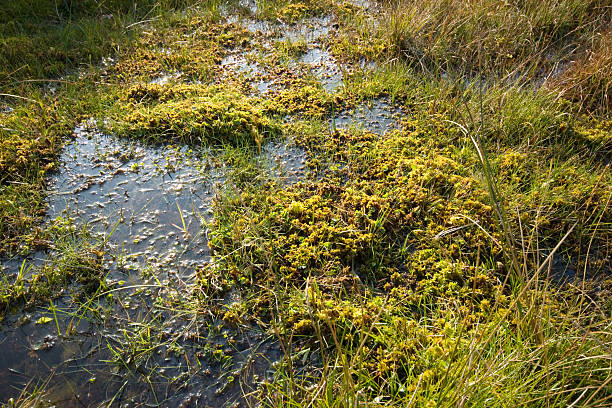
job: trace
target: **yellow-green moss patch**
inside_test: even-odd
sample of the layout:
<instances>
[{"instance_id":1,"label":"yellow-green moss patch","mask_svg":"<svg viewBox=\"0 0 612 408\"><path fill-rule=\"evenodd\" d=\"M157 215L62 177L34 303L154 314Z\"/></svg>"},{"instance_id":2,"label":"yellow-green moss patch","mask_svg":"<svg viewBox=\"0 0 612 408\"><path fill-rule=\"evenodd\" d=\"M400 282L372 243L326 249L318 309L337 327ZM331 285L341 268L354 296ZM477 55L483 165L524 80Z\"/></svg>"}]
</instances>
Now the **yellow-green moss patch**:
<instances>
[{"instance_id":1,"label":"yellow-green moss patch","mask_svg":"<svg viewBox=\"0 0 612 408\"><path fill-rule=\"evenodd\" d=\"M276 121L268 116L258 99L248 97L240 93L220 87L204 88L201 95L175 99L166 100L166 96L171 95L175 96L181 94L183 90L189 91L191 89L180 87L173 91L169 89L165 92L156 87L148 87L146 93L150 99L157 97L159 102L151 105L138 103L126 105L117 125L120 134L139 137L157 142L178 141L194 144L210 145L215 144L261 144L262 140L279 132L279 126ZM140 91L134 89L131 94L132 101ZM143 98L137 100L142 102Z\"/></svg>"}]
</instances>

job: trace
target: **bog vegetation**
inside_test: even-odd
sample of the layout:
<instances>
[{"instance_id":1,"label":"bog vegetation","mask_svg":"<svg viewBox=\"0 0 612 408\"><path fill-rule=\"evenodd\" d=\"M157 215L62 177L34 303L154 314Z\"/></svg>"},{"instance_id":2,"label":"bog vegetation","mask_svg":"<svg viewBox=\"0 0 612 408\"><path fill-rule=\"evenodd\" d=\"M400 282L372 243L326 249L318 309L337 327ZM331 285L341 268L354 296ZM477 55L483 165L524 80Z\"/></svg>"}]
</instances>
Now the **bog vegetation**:
<instances>
[{"instance_id":1,"label":"bog vegetation","mask_svg":"<svg viewBox=\"0 0 612 408\"><path fill-rule=\"evenodd\" d=\"M62 1L18 0L2 6L0 14L0 254L6 259L42 250L51 254L45 265L27 271L0 271L0 318L49 303L67 283L77 282L79 296L92 298L105 291L106 261L114 255L84 227L68 219L45 220L48 179L58 167L58 157L76 125L92 117L102 131L153 145L176 144L212 152L227 171L223 187L216 192L212 220L207 226L212 259L195 270L197 279L179 301L190 304L189 313L210 315L230 328L254 324L277 338L285 350L271 376L256 383L248 401L255 406L337 407L368 406L426 407L463 406L595 407L612 405L612 173L612 124L610 98L612 90L612 6L605 0L514 1L474 0L359 1L261 0L240 3L232 0ZM307 170L297 184L282 183L258 164L264 143L288 139L307 153ZM394 125L381 135L361 126L336 126L337 113L365 109L382 100L394 108ZM300 59L314 48L326 50L340 65L343 85L329 91ZM44 387L28 388L7 405L37 406L53 397ZM278 36L277 29L329 27L314 46L308 36ZM239 51L256 70L228 70L227 58ZM140 349L129 339L125 340L138 358L156 348L154 343ZM214 303L230 293L241 293L239 302ZM263 93L259 83L273 84ZM300 369L310 355L309 370Z\"/></svg>"}]
</instances>

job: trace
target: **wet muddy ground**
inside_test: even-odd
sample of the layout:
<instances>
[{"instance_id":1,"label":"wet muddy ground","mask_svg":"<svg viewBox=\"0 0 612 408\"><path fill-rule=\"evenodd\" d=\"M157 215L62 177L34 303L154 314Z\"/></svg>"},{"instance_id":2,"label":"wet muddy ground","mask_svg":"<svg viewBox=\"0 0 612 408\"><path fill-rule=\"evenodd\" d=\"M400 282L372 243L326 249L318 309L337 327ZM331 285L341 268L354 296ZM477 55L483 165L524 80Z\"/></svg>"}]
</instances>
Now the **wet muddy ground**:
<instances>
[{"instance_id":1,"label":"wet muddy ground","mask_svg":"<svg viewBox=\"0 0 612 408\"><path fill-rule=\"evenodd\" d=\"M0 327L0 403L18 397L24 389L45 388L47 400L58 406L234 406L245 402L258 383L273 373L271 367L283 357L282 349L275 337L253 326L230 328L207 313L193 313L192 306L182 301L195 284L195 270L212 260L207 241L207 223L211 221L214 193L223 187L226 169L213 160L215 152L172 146L149 146L100 132L93 119L77 127L69 138L60 160L61 166L49 181L47 223L60 217L89 229L104 252L105 285L89 299L74 297L72 287L64 288L63 293L50 304L7 316ZM249 31L261 34L265 45L272 52L272 41L306 41L306 49L292 64L301 74L314 75L328 93L343 87L343 71L349 68L340 66L320 41L332 30L333 16L327 15L294 25L276 24L248 19L239 20ZM262 145L258 162L281 184L290 185L304 179L307 157L305 151L290 142L278 140ZM387 100L380 100L340 112L330 120L330 127L341 128L355 126L380 134L397 127L398 114ZM274 82L251 56L238 51L227 56L220 63L224 72L252 77L260 94L276 88ZM2 272L7 279L14 277L21 267L40 266L52 258L54 250L1 260ZM152 82L160 84L183 81L180 73L163 73ZM220 308L241 300L228 297L214 300Z\"/></svg>"}]
</instances>

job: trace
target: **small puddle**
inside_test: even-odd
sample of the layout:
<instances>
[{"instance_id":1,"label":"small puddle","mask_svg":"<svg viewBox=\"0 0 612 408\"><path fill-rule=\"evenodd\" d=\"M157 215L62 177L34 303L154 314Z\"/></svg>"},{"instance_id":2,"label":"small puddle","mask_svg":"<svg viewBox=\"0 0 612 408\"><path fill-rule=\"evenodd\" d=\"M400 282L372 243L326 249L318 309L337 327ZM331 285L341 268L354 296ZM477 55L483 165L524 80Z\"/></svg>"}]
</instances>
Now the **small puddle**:
<instances>
[{"instance_id":1,"label":"small puddle","mask_svg":"<svg viewBox=\"0 0 612 408\"><path fill-rule=\"evenodd\" d=\"M221 61L220 65L224 68L232 71L236 73L243 73L249 75L253 75L260 74L261 72L257 63L248 61L245 55L241 53L234 53L224 57Z\"/></svg>"},{"instance_id":2,"label":"small puddle","mask_svg":"<svg viewBox=\"0 0 612 408\"><path fill-rule=\"evenodd\" d=\"M162 73L158 76L151 79L150 84L154 84L163 85L167 84L171 82L175 82L181 80L182 76L182 73L178 72L174 72L176 73Z\"/></svg>"},{"instance_id":3,"label":"small puddle","mask_svg":"<svg viewBox=\"0 0 612 408\"><path fill-rule=\"evenodd\" d=\"M249 10L251 14L255 15L258 11L258 1L256 0L239 0L239 6L241 7Z\"/></svg>"},{"instance_id":4,"label":"small puddle","mask_svg":"<svg viewBox=\"0 0 612 408\"><path fill-rule=\"evenodd\" d=\"M349 0L348 2L356 6L364 9L365 10L373 10L378 8L378 3L377 5L375 1L369 0Z\"/></svg>"},{"instance_id":5,"label":"small puddle","mask_svg":"<svg viewBox=\"0 0 612 408\"><path fill-rule=\"evenodd\" d=\"M281 24L278 28L279 35L281 41L289 41L294 42L300 40L304 40L311 44L319 42L330 34L333 27L334 19L332 15L326 15L324 16L311 18L305 21L290 25L286 24Z\"/></svg>"},{"instance_id":6,"label":"small puddle","mask_svg":"<svg viewBox=\"0 0 612 408\"><path fill-rule=\"evenodd\" d=\"M225 329L220 323L208 328L210 321L205 319L192 320L169 313L134 311L128 302L137 302L134 297L126 297L111 315L104 316L103 320L89 321L75 316L83 311L64 301L55 302L62 335L58 335L55 324L39 325L33 322L49 314L40 310L5 323L0 331L0 345L4 351L0 355L0 401L16 398L29 383L31 387L43 385L47 394L44 399L60 406L180 406L222 406L229 403L244 407L241 385L254 389L258 379L265 379L270 361L276 361L282 357L281 347L257 330L238 331ZM158 324L158 329L147 332L145 322ZM74 332L65 337L69 315Z\"/></svg>"},{"instance_id":7,"label":"small puddle","mask_svg":"<svg viewBox=\"0 0 612 408\"><path fill-rule=\"evenodd\" d=\"M370 132L382 135L391 130L399 128L398 120L401 114L400 110L392 106L388 100L383 99L379 99L370 102L364 103L349 111L345 111L340 113L330 122L330 126L338 128L346 128L350 126L356 126Z\"/></svg>"},{"instance_id":8,"label":"small puddle","mask_svg":"<svg viewBox=\"0 0 612 408\"><path fill-rule=\"evenodd\" d=\"M274 82L275 81L269 80L265 80L263 79L258 81L254 84L254 88L255 88L258 94L264 94L275 89Z\"/></svg>"},{"instance_id":9,"label":"small puddle","mask_svg":"<svg viewBox=\"0 0 612 408\"><path fill-rule=\"evenodd\" d=\"M332 14L320 17L315 17L294 24L276 23L238 16L227 16L227 22L240 25L255 34L256 42L269 53L275 53L275 44L286 42L291 43L304 42L311 48L297 61L305 64L328 92L333 92L343 84L343 74L334 57L323 48L322 40L328 36L333 28L334 20ZM269 91L276 90L274 79L264 68L253 62L248 61L245 55L237 51L223 58L220 65L223 69L220 77L225 79L229 72L248 76L255 91L259 94L264 94Z\"/></svg>"},{"instance_id":10,"label":"small puddle","mask_svg":"<svg viewBox=\"0 0 612 408\"><path fill-rule=\"evenodd\" d=\"M300 57L299 61L310 66L313 73L321 83L326 91L332 92L338 88L343 84L343 75L334 57L327 51L316 47L310 49Z\"/></svg>"},{"instance_id":11,"label":"small puddle","mask_svg":"<svg viewBox=\"0 0 612 408\"><path fill-rule=\"evenodd\" d=\"M250 18L246 18L232 15L227 17L228 23L239 25L243 27L252 34L268 35L272 32L273 28L273 24L269 22Z\"/></svg>"},{"instance_id":12,"label":"small puddle","mask_svg":"<svg viewBox=\"0 0 612 408\"><path fill-rule=\"evenodd\" d=\"M62 156L62 167L52 181L54 192L50 194L48 212L50 217L65 215L74 218L77 223L86 223L95 232L105 236L118 252L128 254L130 259L138 259L150 264L163 260L166 265L179 268L180 273L207 259L209 254L205 236L201 233L204 221L210 218L214 184L210 175L200 170L201 165L196 154L185 148L153 148L99 133L95 129L82 126L75 129L76 139L66 147Z\"/></svg>"},{"instance_id":13,"label":"small puddle","mask_svg":"<svg viewBox=\"0 0 612 408\"><path fill-rule=\"evenodd\" d=\"M262 152L261 157L266 164L273 177L281 183L287 185L291 185L303 180L306 167L307 154L305 150L289 142L272 141L265 144L262 148Z\"/></svg>"},{"instance_id":14,"label":"small puddle","mask_svg":"<svg viewBox=\"0 0 612 408\"><path fill-rule=\"evenodd\" d=\"M548 274L549 278L559 286L563 286L567 284L575 284L581 282L588 282L595 283L600 282L608 275L610 271L604 268L600 269L593 268L592 265L597 265L599 260L604 259L606 255L600 250L594 246L585 251L584 255L579 260L566 254L559 253L555 253L544 267L542 273ZM550 255L550 249L545 250L541 250L540 262L545 262Z\"/></svg>"}]
</instances>

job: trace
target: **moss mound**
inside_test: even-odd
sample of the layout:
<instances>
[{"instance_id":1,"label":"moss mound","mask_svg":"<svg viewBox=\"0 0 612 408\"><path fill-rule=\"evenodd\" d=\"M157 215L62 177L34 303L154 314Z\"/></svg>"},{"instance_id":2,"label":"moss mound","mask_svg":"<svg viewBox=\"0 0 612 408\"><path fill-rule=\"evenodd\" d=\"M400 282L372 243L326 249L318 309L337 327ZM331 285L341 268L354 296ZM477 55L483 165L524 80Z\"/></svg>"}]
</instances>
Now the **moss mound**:
<instances>
[{"instance_id":1,"label":"moss mound","mask_svg":"<svg viewBox=\"0 0 612 408\"><path fill-rule=\"evenodd\" d=\"M435 274L437 269L452 270L443 278L463 283L467 281L460 266L446 268L434 263L429 270L417 273L418 255L421 250L437 249L464 264L476 256L474 248L483 248L482 255L497 260L501 252L477 226L476 222L487 225L493 222L493 212L480 185L458 161L456 153L447 148L434 148L430 130L413 128L383 138L367 133L352 135L340 131L323 141L319 136L303 139L304 143L323 150L334 158L335 166L312 162L328 175L321 180L300 185L292 190L278 189L273 185L264 191L256 189L229 196L220 206L211 245L218 252L231 255L224 258L228 270L238 271L249 280L258 279L271 271L292 286L300 287L307 276L342 276L347 268L381 289L389 282L392 275L410 270L411 280ZM257 245L246 245L247 242L261 242Z\"/></svg>"},{"instance_id":2,"label":"moss mound","mask_svg":"<svg viewBox=\"0 0 612 408\"><path fill-rule=\"evenodd\" d=\"M193 144L211 145L222 144L239 145L259 144L268 136L280 133L280 125L275 119L266 114L266 110L260 100L223 87L204 87L190 86L166 87L153 85L133 88L127 94L128 103L122 106L122 114L118 127L121 134L138 137L157 142L177 141Z\"/></svg>"}]
</instances>

